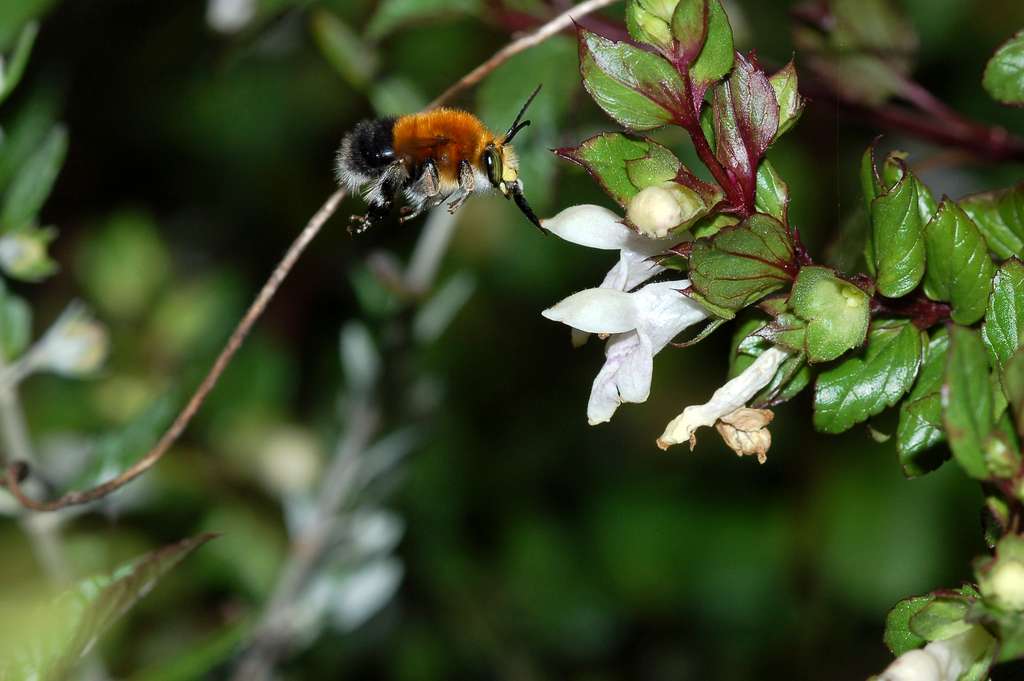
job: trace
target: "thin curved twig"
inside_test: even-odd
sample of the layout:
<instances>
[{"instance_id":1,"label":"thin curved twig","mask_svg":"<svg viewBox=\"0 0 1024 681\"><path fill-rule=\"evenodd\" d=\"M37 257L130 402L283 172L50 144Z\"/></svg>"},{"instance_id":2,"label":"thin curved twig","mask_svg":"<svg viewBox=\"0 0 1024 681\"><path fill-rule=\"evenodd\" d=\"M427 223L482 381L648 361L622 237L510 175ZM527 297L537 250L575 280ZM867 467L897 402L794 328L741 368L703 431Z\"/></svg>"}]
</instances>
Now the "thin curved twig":
<instances>
[{"instance_id":1,"label":"thin curved twig","mask_svg":"<svg viewBox=\"0 0 1024 681\"><path fill-rule=\"evenodd\" d=\"M257 321L299 258L327 221L336 211L346 192L340 189L333 193L313 216L289 248L244 315L192 397L157 443L147 454L117 476L88 490L69 492L52 501L37 501L26 495L19 484L27 472L24 462L13 462L7 466L4 484L21 505L35 511L55 511L65 507L87 503L107 496L143 474L155 465L184 431L212 390Z\"/></svg>"},{"instance_id":2,"label":"thin curved twig","mask_svg":"<svg viewBox=\"0 0 1024 681\"><path fill-rule=\"evenodd\" d=\"M115 477L88 490L69 492L51 501L39 501L27 496L20 486L29 472L26 462L11 462L0 481L23 507L35 511L54 511L71 506L88 503L106 497L145 473L159 461L185 430L213 388L299 258L334 213L345 196L345 190L338 189L326 200L295 239L234 330L212 366L186 405L154 447L134 464ZM588 0L562 13L533 32L511 42L482 64L455 83L430 104L427 108L437 108L465 89L476 84L511 57L541 43L571 25L572 20L614 3L618 0Z\"/></svg>"},{"instance_id":3,"label":"thin curved twig","mask_svg":"<svg viewBox=\"0 0 1024 681\"><path fill-rule=\"evenodd\" d=\"M588 0L570 8L547 22L531 33L508 44L497 52L493 56L452 85L431 103L427 108L436 108L451 100L455 95L476 84L512 57L545 41L554 35L571 26L574 20L615 3L619 0Z\"/></svg>"}]
</instances>

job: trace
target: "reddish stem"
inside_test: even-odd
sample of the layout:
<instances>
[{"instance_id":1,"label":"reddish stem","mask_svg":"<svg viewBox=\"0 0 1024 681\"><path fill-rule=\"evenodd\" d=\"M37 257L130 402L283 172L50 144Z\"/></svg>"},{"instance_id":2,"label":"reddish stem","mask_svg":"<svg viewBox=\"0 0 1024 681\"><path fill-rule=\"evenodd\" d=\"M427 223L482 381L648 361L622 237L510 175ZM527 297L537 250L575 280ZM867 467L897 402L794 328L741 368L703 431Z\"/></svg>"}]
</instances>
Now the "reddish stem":
<instances>
[{"instance_id":1,"label":"reddish stem","mask_svg":"<svg viewBox=\"0 0 1024 681\"><path fill-rule=\"evenodd\" d=\"M926 330L939 323L950 319L951 308L949 304L933 301L919 294L913 297L909 296L896 299L884 298L876 295L871 301L871 312L875 315L883 315L909 318L918 329Z\"/></svg>"}]
</instances>

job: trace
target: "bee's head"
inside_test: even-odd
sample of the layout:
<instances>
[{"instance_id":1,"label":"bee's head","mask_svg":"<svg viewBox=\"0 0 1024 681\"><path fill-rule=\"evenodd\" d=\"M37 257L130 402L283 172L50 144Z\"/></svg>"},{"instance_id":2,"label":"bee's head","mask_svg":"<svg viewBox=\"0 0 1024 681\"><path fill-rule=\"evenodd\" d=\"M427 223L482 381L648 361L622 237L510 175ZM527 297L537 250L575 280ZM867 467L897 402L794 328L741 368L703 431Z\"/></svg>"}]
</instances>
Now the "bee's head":
<instances>
[{"instance_id":1,"label":"bee's head","mask_svg":"<svg viewBox=\"0 0 1024 681\"><path fill-rule=\"evenodd\" d=\"M502 138L494 140L485 147L481 160L489 182L507 198L512 199L531 222L543 230L539 220L526 201L522 191L522 184L518 172L518 159L510 143L515 135L530 124L529 120L523 121L522 116L541 88L537 87L523 106L512 125Z\"/></svg>"}]
</instances>

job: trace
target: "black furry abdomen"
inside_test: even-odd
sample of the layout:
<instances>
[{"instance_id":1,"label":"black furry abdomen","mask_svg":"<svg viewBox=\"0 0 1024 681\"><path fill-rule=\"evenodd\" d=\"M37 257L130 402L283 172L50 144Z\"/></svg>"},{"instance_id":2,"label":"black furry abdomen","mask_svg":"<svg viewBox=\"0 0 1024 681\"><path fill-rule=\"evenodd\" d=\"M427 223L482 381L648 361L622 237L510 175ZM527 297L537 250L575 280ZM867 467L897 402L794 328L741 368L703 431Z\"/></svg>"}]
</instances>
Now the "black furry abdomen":
<instances>
[{"instance_id":1,"label":"black furry abdomen","mask_svg":"<svg viewBox=\"0 0 1024 681\"><path fill-rule=\"evenodd\" d=\"M375 175L394 161L393 139L394 117L372 120L363 120L345 137L349 144L345 159L348 163L351 171L360 175ZM343 152L345 146L343 141Z\"/></svg>"}]
</instances>

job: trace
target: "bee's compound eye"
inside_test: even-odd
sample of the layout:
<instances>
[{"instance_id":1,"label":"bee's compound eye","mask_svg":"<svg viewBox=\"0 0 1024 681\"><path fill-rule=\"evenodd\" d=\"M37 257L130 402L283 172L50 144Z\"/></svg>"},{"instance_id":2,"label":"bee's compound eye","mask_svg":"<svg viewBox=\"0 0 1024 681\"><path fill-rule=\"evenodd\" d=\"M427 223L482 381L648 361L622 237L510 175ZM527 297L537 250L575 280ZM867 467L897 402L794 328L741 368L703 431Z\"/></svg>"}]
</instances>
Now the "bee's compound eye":
<instances>
[{"instance_id":1,"label":"bee's compound eye","mask_svg":"<svg viewBox=\"0 0 1024 681\"><path fill-rule=\"evenodd\" d=\"M501 181L501 170L497 152L493 149L486 149L483 155L483 161L488 179L493 186L498 186Z\"/></svg>"}]
</instances>

